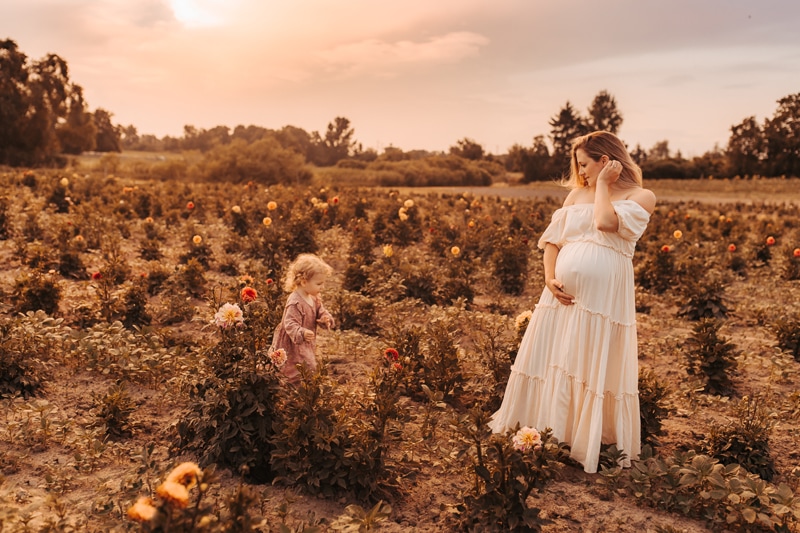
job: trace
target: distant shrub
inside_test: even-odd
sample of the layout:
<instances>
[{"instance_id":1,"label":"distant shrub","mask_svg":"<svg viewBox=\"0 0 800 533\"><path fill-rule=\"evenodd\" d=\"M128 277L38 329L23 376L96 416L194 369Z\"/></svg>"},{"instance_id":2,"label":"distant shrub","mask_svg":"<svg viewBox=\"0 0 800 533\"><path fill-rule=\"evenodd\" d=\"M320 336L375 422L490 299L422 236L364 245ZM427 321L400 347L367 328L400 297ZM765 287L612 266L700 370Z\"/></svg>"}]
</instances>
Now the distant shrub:
<instances>
[{"instance_id":1,"label":"distant shrub","mask_svg":"<svg viewBox=\"0 0 800 533\"><path fill-rule=\"evenodd\" d=\"M245 183L249 181L267 185L280 183L299 184L308 182L312 174L306 169L304 156L291 149L285 148L274 138L266 137L251 143L237 138L228 144L216 146L206 154L193 171L201 180L220 182Z\"/></svg>"}]
</instances>

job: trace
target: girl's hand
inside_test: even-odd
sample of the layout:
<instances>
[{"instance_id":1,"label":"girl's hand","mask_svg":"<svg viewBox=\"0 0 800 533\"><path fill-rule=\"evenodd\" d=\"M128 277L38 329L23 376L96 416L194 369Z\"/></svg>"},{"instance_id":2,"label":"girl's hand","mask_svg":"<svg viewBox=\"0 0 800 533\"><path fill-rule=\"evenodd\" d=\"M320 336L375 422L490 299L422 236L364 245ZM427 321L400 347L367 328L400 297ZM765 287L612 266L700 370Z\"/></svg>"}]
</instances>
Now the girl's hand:
<instances>
[{"instance_id":1,"label":"girl's hand","mask_svg":"<svg viewBox=\"0 0 800 533\"><path fill-rule=\"evenodd\" d=\"M551 279L546 282L547 287L554 295L559 302L564 305L572 305L574 302L574 296L569 294L564 291L563 284L556 279Z\"/></svg>"},{"instance_id":2,"label":"girl's hand","mask_svg":"<svg viewBox=\"0 0 800 533\"><path fill-rule=\"evenodd\" d=\"M314 341L315 339L315 335L314 331L306 329L303 333L304 339L305 341L310 343Z\"/></svg>"},{"instance_id":3,"label":"girl's hand","mask_svg":"<svg viewBox=\"0 0 800 533\"><path fill-rule=\"evenodd\" d=\"M318 324L328 329L333 329L334 323L333 319L329 317L325 317L317 321Z\"/></svg>"},{"instance_id":4,"label":"girl's hand","mask_svg":"<svg viewBox=\"0 0 800 533\"><path fill-rule=\"evenodd\" d=\"M600 172L597 179L597 183L604 183L607 185L611 185L617 181L623 169L622 165L619 161L613 160L608 160Z\"/></svg>"}]
</instances>

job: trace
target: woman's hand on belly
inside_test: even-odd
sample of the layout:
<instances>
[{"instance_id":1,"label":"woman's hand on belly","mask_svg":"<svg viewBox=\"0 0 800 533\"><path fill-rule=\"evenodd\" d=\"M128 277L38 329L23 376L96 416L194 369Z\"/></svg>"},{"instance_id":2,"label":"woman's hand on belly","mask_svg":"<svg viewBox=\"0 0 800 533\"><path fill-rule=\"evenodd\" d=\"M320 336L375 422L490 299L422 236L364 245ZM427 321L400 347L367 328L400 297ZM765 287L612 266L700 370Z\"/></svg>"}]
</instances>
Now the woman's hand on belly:
<instances>
[{"instance_id":1,"label":"woman's hand on belly","mask_svg":"<svg viewBox=\"0 0 800 533\"><path fill-rule=\"evenodd\" d=\"M574 302L574 296L565 292L564 286L559 280L554 278L546 281L546 285L560 303L564 305L572 305Z\"/></svg>"}]
</instances>

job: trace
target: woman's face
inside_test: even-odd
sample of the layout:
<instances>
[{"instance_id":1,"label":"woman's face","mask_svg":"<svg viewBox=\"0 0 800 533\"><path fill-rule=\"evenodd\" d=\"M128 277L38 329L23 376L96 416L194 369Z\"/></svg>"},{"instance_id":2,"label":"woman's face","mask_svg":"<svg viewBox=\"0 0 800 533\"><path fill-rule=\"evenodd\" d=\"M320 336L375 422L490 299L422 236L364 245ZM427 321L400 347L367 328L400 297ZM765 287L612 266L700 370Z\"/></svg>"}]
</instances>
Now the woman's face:
<instances>
[{"instance_id":1,"label":"woman's face","mask_svg":"<svg viewBox=\"0 0 800 533\"><path fill-rule=\"evenodd\" d=\"M597 181L597 177L607 162L609 158L604 155L597 161L593 160L584 150L579 148L575 151L575 155L578 166L578 173L584 181L586 187L593 187Z\"/></svg>"}]
</instances>

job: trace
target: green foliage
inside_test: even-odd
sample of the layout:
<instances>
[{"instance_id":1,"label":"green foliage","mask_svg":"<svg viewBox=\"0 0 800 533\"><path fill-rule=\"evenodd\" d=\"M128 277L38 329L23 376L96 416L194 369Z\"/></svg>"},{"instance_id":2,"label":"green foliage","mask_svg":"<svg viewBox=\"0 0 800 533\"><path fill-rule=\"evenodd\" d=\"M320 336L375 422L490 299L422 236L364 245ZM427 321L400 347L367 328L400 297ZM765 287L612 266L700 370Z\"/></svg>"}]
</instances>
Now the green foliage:
<instances>
[{"instance_id":1,"label":"green foliage","mask_svg":"<svg viewBox=\"0 0 800 533\"><path fill-rule=\"evenodd\" d=\"M352 292L345 290L341 290L336 293L333 298L331 308L331 312L334 317L336 325L342 330L355 330L368 335L375 335L380 329L375 320L376 314L376 304L374 300L358 293Z\"/></svg>"},{"instance_id":2,"label":"green foliage","mask_svg":"<svg viewBox=\"0 0 800 533\"><path fill-rule=\"evenodd\" d=\"M789 281L796 280L800 280L800 255L797 255L799 248L791 249L787 247L784 253L785 261L782 268L782 274L784 279Z\"/></svg>"},{"instance_id":3,"label":"green foliage","mask_svg":"<svg viewBox=\"0 0 800 533\"><path fill-rule=\"evenodd\" d=\"M719 334L722 322L712 319L703 319L695 324L692 335L683 343L686 349L687 367L688 374L700 376L704 381L704 391L709 394L728 395L733 391L733 385L730 379L731 373L735 371L737 365L736 358L738 352L734 344Z\"/></svg>"},{"instance_id":4,"label":"green foliage","mask_svg":"<svg viewBox=\"0 0 800 533\"><path fill-rule=\"evenodd\" d=\"M670 251L662 251L647 258L646 260L637 271L636 280L642 288L652 291L658 294L662 294L675 286L676 281L676 270L674 256Z\"/></svg>"},{"instance_id":5,"label":"green foliage","mask_svg":"<svg viewBox=\"0 0 800 533\"><path fill-rule=\"evenodd\" d=\"M666 385L658 379L654 372L647 370L642 370L639 374L638 383L640 410L641 434L641 443L655 446L659 445L658 437L663 435L662 420L668 416L670 411L666 404L666 399L668 392Z\"/></svg>"},{"instance_id":6,"label":"green foliage","mask_svg":"<svg viewBox=\"0 0 800 533\"><path fill-rule=\"evenodd\" d=\"M9 211L10 203L7 196L0 197L0 241L8 239L11 235L10 215Z\"/></svg>"},{"instance_id":7,"label":"green foliage","mask_svg":"<svg viewBox=\"0 0 800 533\"><path fill-rule=\"evenodd\" d=\"M770 484L736 464L724 465L714 458L691 451L685 452L677 451L669 458L654 456L649 446L644 446L639 459L633 461L630 470L617 467L601 469L599 473L608 485L633 497L639 504L704 520L713 531L791 531L800 516L800 497L795 496L790 488L784 484L776 486Z\"/></svg>"},{"instance_id":8,"label":"green foliage","mask_svg":"<svg viewBox=\"0 0 800 533\"><path fill-rule=\"evenodd\" d=\"M746 396L738 404L735 409L736 420L726 424L716 425L712 427L704 444L708 454L726 465L733 465L737 464L749 472L757 475L767 481L771 481L776 473L774 462L770 456L769 436L775 423L774 418L765 404L764 397L756 397L750 398Z\"/></svg>"},{"instance_id":9,"label":"green foliage","mask_svg":"<svg viewBox=\"0 0 800 533\"><path fill-rule=\"evenodd\" d=\"M62 319L55 319L48 316L42 311L33 312L29 311L24 315L0 320L0 398L11 397L18 394L26 398L37 393L49 375L46 362L54 355L54 351L63 345L66 334Z\"/></svg>"},{"instance_id":10,"label":"green foliage","mask_svg":"<svg viewBox=\"0 0 800 533\"><path fill-rule=\"evenodd\" d=\"M168 378L173 353L164 347L161 340L155 333L146 330L130 331L120 322L110 323L99 323L85 330L72 332L68 355L76 364L83 365L88 370L117 379L138 383L160 383Z\"/></svg>"},{"instance_id":11,"label":"green foliage","mask_svg":"<svg viewBox=\"0 0 800 533\"><path fill-rule=\"evenodd\" d=\"M521 239L510 234L498 232L495 239L495 246L491 259L493 266L493 273L503 292L510 295L518 295L522 293L526 285L530 252L528 246L522 243Z\"/></svg>"},{"instance_id":12,"label":"green foliage","mask_svg":"<svg viewBox=\"0 0 800 533\"><path fill-rule=\"evenodd\" d=\"M360 533L374 530L380 528L380 523L384 521L391 515L392 509L391 505L382 500L377 503L368 511L367 511L357 504L349 505L345 508L345 513L332 522L330 528L335 531L341 531L347 533Z\"/></svg>"},{"instance_id":13,"label":"green foliage","mask_svg":"<svg viewBox=\"0 0 800 533\"><path fill-rule=\"evenodd\" d=\"M228 144L218 146L208 152L193 171L199 178L205 181L243 183L250 181L266 185L281 183L303 184L310 179L310 172L306 169L303 156L293 150L282 147L274 138L266 137L252 143L237 139Z\"/></svg>"},{"instance_id":14,"label":"green foliage","mask_svg":"<svg viewBox=\"0 0 800 533\"><path fill-rule=\"evenodd\" d=\"M270 454L274 448L270 442L273 436L273 426L277 418L276 407L284 386L279 376L274 371L254 372L246 359L240 365L236 365L226 377L208 377L195 382L190 397L190 404L177 426L179 440L177 444L178 449L197 452L202 464L216 463L231 467L252 479L261 482L272 479L273 475L270 466Z\"/></svg>"},{"instance_id":15,"label":"green foliage","mask_svg":"<svg viewBox=\"0 0 800 533\"><path fill-rule=\"evenodd\" d=\"M693 321L704 319L722 319L727 317L729 310L725 302L725 285L722 280L707 277L696 281L690 281L684 285L683 304L678 312L678 316L685 317Z\"/></svg>"},{"instance_id":16,"label":"green foliage","mask_svg":"<svg viewBox=\"0 0 800 533\"><path fill-rule=\"evenodd\" d=\"M330 497L342 493L351 493L359 498L367 498L381 490L380 480L385 480L383 435L376 431L375 417L365 417L356 400L328 378L326 368L322 365L317 373L310 375L302 368L303 379L297 386L289 389L280 409L281 417L277 422L273 441L272 466L280 481L303 487L311 493Z\"/></svg>"},{"instance_id":17,"label":"green foliage","mask_svg":"<svg viewBox=\"0 0 800 533\"><path fill-rule=\"evenodd\" d=\"M541 509L529 506L529 498L535 490L541 492L550 480L555 478L569 453L568 448L551 436L549 430L542 432L540 444L528 450L515 445L512 438L519 426L512 433L491 435L487 426L488 420L486 412L478 408L474 408L455 422L455 429L459 432L462 442L462 453L470 453L473 489L465 495L464 500L457 506L458 516L458 529L465 531L516 531L531 532L540 531L549 521L540 515Z\"/></svg>"},{"instance_id":18,"label":"green foliage","mask_svg":"<svg viewBox=\"0 0 800 533\"><path fill-rule=\"evenodd\" d=\"M29 273L24 273L15 279L13 292L11 296L11 300L14 311L20 313L40 310L49 315L53 315L57 313L62 294L62 290L56 278L52 275L39 270L34 270Z\"/></svg>"},{"instance_id":19,"label":"green foliage","mask_svg":"<svg viewBox=\"0 0 800 533\"><path fill-rule=\"evenodd\" d=\"M127 289L122 298L122 322L125 327L141 326L150 325L152 318L151 314L147 310L147 278L139 278Z\"/></svg>"},{"instance_id":20,"label":"green foliage","mask_svg":"<svg viewBox=\"0 0 800 533\"><path fill-rule=\"evenodd\" d=\"M771 329L777 340L777 346L783 351L792 355L796 361L800 361L800 313L795 313L791 315L782 315L773 322Z\"/></svg>"},{"instance_id":21,"label":"green foliage","mask_svg":"<svg viewBox=\"0 0 800 533\"><path fill-rule=\"evenodd\" d=\"M113 437L130 437L132 428L130 416L136 409L136 405L130 396L125 382L118 382L109 389L103 396L93 396L97 418L102 424L106 435Z\"/></svg>"}]
</instances>

